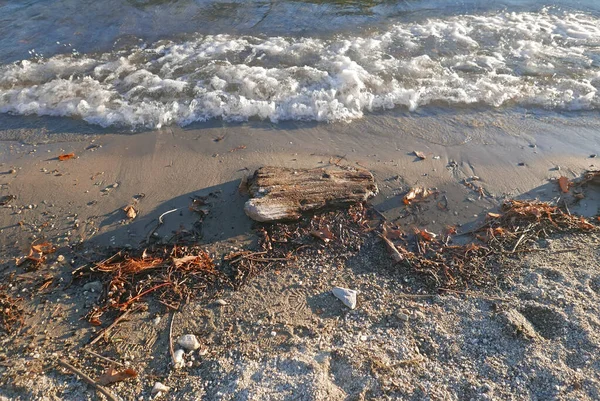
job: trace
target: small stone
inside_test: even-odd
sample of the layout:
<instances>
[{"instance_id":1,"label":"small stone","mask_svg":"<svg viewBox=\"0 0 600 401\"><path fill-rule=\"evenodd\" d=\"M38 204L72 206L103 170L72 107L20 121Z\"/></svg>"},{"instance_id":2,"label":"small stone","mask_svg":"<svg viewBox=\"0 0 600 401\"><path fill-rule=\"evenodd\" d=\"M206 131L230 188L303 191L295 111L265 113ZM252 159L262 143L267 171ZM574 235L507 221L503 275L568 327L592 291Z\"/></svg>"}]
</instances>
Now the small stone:
<instances>
[{"instance_id":1,"label":"small stone","mask_svg":"<svg viewBox=\"0 0 600 401\"><path fill-rule=\"evenodd\" d=\"M409 320L410 316L407 314L403 312L399 312L397 315L398 319L405 322Z\"/></svg>"},{"instance_id":2,"label":"small stone","mask_svg":"<svg viewBox=\"0 0 600 401\"><path fill-rule=\"evenodd\" d=\"M165 393L169 391L170 389L171 388L165 385L160 382L156 382L153 387L151 393L153 395L159 393Z\"/></svg>"},{"instance_id":3,"label":"small stone","mask_svg":"<svg viewBox=\"0 0 600 401\"><path fill-rule=\"evenodd\" d=\"M174 352L173 359L174 365L176 369L183 367L183 366L185 362L183 357L184 355L184 350L180 349L179 349Z\"/></svg>"},{"instance_id":4,"label":"small stone","mask_svg":"<svg viewBox=\"0 0 600 401\"><path fill-rule=\"evenodd\" d=\"M17 172L17 170L13 168L12 168L8 171L10 175L11 174L16 174Z\"/></svg>"},{"instance_id":5,"label":"small stone","mask_svg":"<svg viewBox=\"0 0 600 401\"><path fill-rule=\"evenodd\" d=\"M161 317L160 316L156 316L153 320L153 324L156 326L160 324L161 320Z\"/></svg>"},{"instance_id":6,"label":"small stone","mask_svg":"<svg viewBox=\"0 0 600 401\"><path fill-rule=\"evenodd\" d=\"M99 281L92 281L94 282L89 282L84 285L83 288L84 291L98 292L98 293L102 291L103 287L101 282Z\"/></svg>"},{"instance_id":7,"label":"small stone","mask_svg":"<svg viewBox=\"0 0 600 401\"><path fill-rule=\"evenodd\" d=\"M517 164L519 165L517 166L523 166L527 165L523 162L521 162Z\"/></svg>"},{"instance_id":8,"label":"small stone","mask_svg":"<svg viewBox=\"0 0 600 401\"><path fill-rule=\"evenodd\" d=\"M274 331L273 331L269 334L273 337L274 337L278 334Z\"/></svg>"},{"instance_id":9,"label":"small stone","mask_svg":"<svg viewBox=\"0 0 600 401\"><path fill-rule=\"evenodd\" d=\"M216 305L223 306L228 305L228 304L225 300L219 299L218 298L215 302Z\"/></svg>"},{"instance_id":10,"label":"small stone","mask_svg":"<svg viewBox=\"0 0 600 401\"><path fill-rule=\"evenodd\" d=\"M592 154L591 153L590 158L596 158L597 156L597 154Z\"/></svg>"},{"instance_id":11,"label":"small stone","mask_svg":"<svg viewBox=\"0 0 600 401\"><path fill-rule=\"evenodd\" d=\"M514 335L519 335L526 338L531 339L537 338L537 334L534 328L527 318L518 311L514 309L505 311L499 314L500 320L504 322L509 332Z\"/></svg>"},{"instance_id":12,"label":"small stone","mask_svg":"<svg viewBox=\"0 0 600 401\"><path fill-rule=\"evenodd\" d=\"M195 335L191 334L187 334L182 336L178 339L178 344L183 348L189 351L192 351L198 349L201 345Z\"/></svg>"},{"instance_id":13,"label":"small stone","mask_svg":"<svg viewBox=\"0 0 600 401\"><path fill-rule=\"evenodd\" d=\"M61 263L65 261L65 257L62 255L58 255L57 258L57 262Z\"/></svg>"},{"instance_id":14,"label":"small stone","mask_svg":"<svg viewBox=\"0 0 600 401\"><path fill-rule=\"evenodd\" d=\"M351 309L355 309L357 304L357 291L340 287L334 287L332 290L333 295L342 301L345 305Z\"/></svg>"}]
</instances>

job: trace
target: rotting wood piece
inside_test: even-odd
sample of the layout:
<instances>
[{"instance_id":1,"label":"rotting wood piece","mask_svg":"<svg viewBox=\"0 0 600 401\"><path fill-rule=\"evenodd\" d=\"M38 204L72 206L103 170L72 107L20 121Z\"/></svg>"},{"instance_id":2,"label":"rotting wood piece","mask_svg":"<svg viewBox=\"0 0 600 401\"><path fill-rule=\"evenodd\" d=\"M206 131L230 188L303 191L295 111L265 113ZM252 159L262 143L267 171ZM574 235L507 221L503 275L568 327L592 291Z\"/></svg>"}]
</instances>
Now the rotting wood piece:
<instances>
[{"instance_id":1,"label":"rotting wood piece","mask_svg":"<svg viewBox=\"0 0 600 401\"><path fill-rule=\"evenodd\" d=\"M298 169L279 167L262 167L255 172L249 183L249 192L252 198L246 202L244 209L249 217L260 222L264 222L299 219L304 212L329 206L339 206L363 202L377 194L378 189L373 176L369 171L362 169L319 168L315 169Z\"/></svg>"}]
</instances>

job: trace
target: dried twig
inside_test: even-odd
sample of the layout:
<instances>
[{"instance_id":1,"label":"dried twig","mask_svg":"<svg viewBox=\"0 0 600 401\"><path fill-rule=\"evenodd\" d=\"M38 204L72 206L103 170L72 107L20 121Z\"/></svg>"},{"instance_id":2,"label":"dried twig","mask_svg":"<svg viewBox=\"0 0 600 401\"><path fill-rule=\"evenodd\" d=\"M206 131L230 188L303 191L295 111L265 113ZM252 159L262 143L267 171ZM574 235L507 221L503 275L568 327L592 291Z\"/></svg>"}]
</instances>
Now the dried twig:
<instances>
[{"instance_id":1,"label":"dried twig","mask_svg":"<svg viewBox=\"0 0 600 401\"><path fill-rule=\"evenodd\" d=\"M173 324L175 317L176 312L173 312L171 318L169 329L169 349L173 366L175 366L175 360L173 343L172 334Z\"/></svg>"},{"instance_id":2,"label":"dried twig","mask_svg":"<svg viewBox=\"0 0 600 401\"><path fill-rule=\"evenodd\" d=\"M121 366L125 366L124 364L115 360L105 357L90 350L85 348L82 350L98 358L107 362Z\"/></svg>"},{"instance_id":3,"label":"dried twig","mask_svg":"<svg viewBox=\"0 0 600 401\"><path fill-rule=\"evenodd\" d=\"M106 336L110 330L123 320L130 314L142 308L142 305L138 305L136 308L129 310L126 311L114 320L113 323L99 333L97 337L91 341L89 345L92 345L99 341L101 338Z\"/></svg>"},{"instance_id":4,"label":"dried twig","mask_svg":"<svg viewBox=\"0 0 600 401\"><path fill-rule=\"evenodd\" d=\"M98 384L91 378L87 375L78 369L66 362L62 360L57 360L58 364L79 376L82 380L91 385L100 392L111 401L121 401L119 397L116 396L107 389L102 386Z\"/></svg>"}]
</instances>

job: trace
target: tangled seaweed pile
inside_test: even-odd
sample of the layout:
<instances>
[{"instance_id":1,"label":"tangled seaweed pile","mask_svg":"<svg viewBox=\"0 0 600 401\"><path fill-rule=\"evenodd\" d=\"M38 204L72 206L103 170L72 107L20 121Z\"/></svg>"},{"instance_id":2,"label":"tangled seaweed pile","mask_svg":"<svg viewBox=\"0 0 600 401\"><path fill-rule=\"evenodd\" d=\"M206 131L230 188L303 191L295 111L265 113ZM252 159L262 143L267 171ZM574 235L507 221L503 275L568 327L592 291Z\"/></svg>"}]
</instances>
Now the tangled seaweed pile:
<instances>
[{"instance_id":1,"label":"tangled seaweed pile","mask_svg":"<svg viewBox=\"0 0 600 401\"><path fill-rule=\"evenodd\" d=\"M100 274L104 277L104 289L99 306L94 307L88 315L88 320L94 325L101 325L100 316L109 309L127 310L131 305L152 293L158 294L156 298L162 303L171 308L178 309L181 304L187 302L193 297L204 296L212 296L230 284L228 278L216 269L213 259L202 249L198 247L183 247L175 246L171 249L157 248L150 252L145 250L138 258L123 252L119 252L107 259L99 262L90 268L91 273Z\"/></svg>"},{"instance_id":2,"label":"tangled seaweed pile","mask_svg":"<svg viewBox=\"0 0 600 401\"><path fill-rule=\"evenodd\" d=\"M547 237L554 233L560 232L595 231L600 227L579 216L572 215L567 211L544 202L509 200L503 204L499 213L488 213L486 223L472 233L477 241L462 245L449 245L451 237L456 231L450 226L442 239L426 230L415 229L413 234L406 234L398 229L383 225L381 236L386 244L393 259L424 275L434 288L466 288L472 285L483 285L492 284L497 275L492 273L501 268L503 258L522 252L528 252L536 250L538 239Z\"/></svg>"}]
</instances>

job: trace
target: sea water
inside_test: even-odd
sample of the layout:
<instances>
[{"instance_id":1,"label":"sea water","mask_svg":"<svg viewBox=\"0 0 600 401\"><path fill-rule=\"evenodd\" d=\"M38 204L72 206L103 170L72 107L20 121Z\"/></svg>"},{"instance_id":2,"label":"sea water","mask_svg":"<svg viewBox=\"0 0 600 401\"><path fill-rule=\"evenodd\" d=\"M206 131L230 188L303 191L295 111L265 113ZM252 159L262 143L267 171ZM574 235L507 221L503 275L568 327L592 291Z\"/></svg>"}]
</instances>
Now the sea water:
<instances>
[{"instance_id":1,"label":"sea water","mask_svg":"<svg viewBox=\"0 0 600 401\"><path fill-rule=\"evenodd\" d=\"M182 126L217 118L227 121L265 120L277 123L290 119L324 122L353 121L371 113L403 108L409 112L442 106L453 108L478 107L493 109L527 108L565 111L600 109L600 1L478 0L364 0L301 1L115 0L98 1L78 0L0 0L0 113L59 117L82 120L94 125L132 129L152 129L174 124Z\"/></svg>"}]
</instances>

